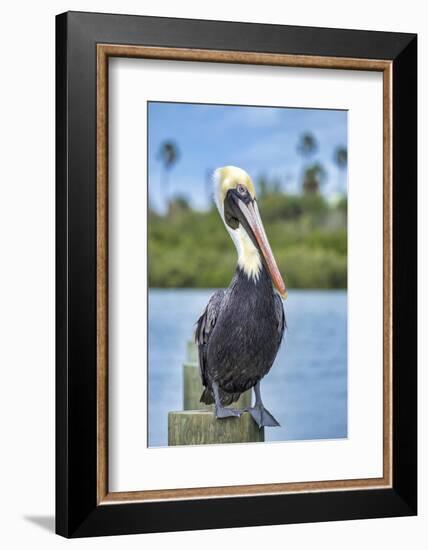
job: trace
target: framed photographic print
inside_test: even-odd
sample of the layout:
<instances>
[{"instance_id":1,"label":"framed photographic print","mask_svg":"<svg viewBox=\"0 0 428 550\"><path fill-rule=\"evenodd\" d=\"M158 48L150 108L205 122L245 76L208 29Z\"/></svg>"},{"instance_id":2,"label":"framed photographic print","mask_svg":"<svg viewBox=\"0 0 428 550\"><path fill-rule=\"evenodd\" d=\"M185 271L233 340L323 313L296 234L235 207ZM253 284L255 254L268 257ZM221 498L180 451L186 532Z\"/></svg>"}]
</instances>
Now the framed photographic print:
<instances>
[{"instance_id":1,"label":"framed photographic print","mask_svg":"<svg viewBox=\"0 0 428 550\"><path fill-rule=\"evenodd\" d=\"M414 515L417 509L416 328L416 35L408 34L69 12L56 17L57 228L56 514L58 534L73 537Z\"/></svg>"}]
</instances>

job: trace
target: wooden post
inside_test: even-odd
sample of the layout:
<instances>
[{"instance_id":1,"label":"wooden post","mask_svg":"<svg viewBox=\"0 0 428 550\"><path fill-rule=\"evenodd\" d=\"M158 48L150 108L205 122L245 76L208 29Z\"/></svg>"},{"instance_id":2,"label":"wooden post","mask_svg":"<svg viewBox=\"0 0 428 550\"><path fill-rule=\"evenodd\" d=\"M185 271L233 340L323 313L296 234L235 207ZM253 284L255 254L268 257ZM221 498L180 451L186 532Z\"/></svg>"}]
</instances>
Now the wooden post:
<instances>
[{"instance_id":1,"label":"wooden post","mask_svg":"<svg viewBox=\"0 0 428 550\"><path fill-rule=\"evenodd\" d=\"M196 345L194 341L188 341L187 344L187 358L188 362L194 363L198 363L198 351Z\"/></svg>"},{"instance_id":2,"label":"wooden post","mask_svg":"<svg viewBox=\"0 0 428 550\"><path fill-rule=\"evenodd\" d=\"M189 362L183 364L183 410L189 410L212 409L214 405L206 405L200 402L200 398L204 389L202 385L198 364ZM238 401L230 405L233 408L243 408L251 406L251 390L249 390L240 396Z\"/></svg>"},{"instance_id":3,"label":"wooden post","mask_svg":"<svg viewBox=\"0 0 428 550\"><path fill-rule=\"evenodd\" d=\"M206 405L200 402L200 398L202 394L203 390L198 364L192 363L183 363L183 409L186 410L212 409L213 405Z\"/></svg>"},{"instance_id":4,"label":"wooden post","mask_svg":"<svg viewBox=\"0 0 428 550\"><path fill-rule=\"evenodd\" d=\"M264 428L259 429L249 413L244 413L239 417L234 417L222 419L216 419L212 411L186 411L170 412L168 416L168 446L187 445L220 444L231 443L264 442Z\"/></svg>"},{"instance_id":5,"label":"wooden post","mask_svg":"<svg viewBox=\"0 0 428 550\"><path fill-rule=\"evenodd\" d=\"M183 411L177 412L169 412L168 417L168 445L193 445L231 443L254 442L264 441L264 429L259 429L249 413L244 413L239 417L234 417L223 419L216 419L214 415L214 406L201 403L200 399L203 389L199 368L197 346L190 340L187 344L187 361L183 365ZM237 402L230 406L236 408L243 408L251 406L251 389L243 394Z\"/></svg>"}]
</instances>

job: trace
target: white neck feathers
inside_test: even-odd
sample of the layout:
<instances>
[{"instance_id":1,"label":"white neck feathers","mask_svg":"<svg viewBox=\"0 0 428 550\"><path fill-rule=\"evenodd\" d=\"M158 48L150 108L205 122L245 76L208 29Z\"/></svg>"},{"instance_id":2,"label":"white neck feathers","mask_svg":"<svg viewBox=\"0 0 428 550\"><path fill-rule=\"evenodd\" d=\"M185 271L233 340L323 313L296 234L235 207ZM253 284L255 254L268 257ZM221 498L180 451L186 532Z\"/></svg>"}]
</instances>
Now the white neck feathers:
<instances>
[{"instance_id":1,"label":"white neck feathers","mask_svg":"<svg viewBox=\"0 0 428 550\"><path fill-rule=\"evenodd\" d=\"M223 208L224 194L222 188L221 171L217 170L214 174L214 198L219 212L227 230L233 241L237 250L238 256L238 265L250 279L257 281L259 277L262 266L259 251L254 245L244 228L240 225L235 231L228 226L224 218L224 206ZM235 168L240 173L244 171Z\"/></svg>"},{"instance_id":2,"label":"white neck feathers","mask_svg":"<svg viewBox=\"0 0 428 550\"><path fill-rule=\"evenodd\" d=\"M259 252L244 229L241 225L235 230L228 228L228 230L236 247L238 254L238 265L250 279L257 281L259 277L262 266Z\"/></svg>"}]
</instances>

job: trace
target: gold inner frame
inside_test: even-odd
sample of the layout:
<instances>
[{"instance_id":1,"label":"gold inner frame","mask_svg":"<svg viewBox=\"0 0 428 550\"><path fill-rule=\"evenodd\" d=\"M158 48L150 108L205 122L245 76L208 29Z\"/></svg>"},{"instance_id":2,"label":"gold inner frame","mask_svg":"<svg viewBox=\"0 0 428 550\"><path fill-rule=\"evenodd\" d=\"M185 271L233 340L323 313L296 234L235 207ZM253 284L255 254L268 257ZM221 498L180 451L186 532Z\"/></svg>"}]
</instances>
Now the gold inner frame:
<instances>
[{"instance_id":1,"label":"gold inner frame","mask_svg":"<svg viewBox=\"0 0 428 550\"><path fill-rule=\"evenodd\" d=\"M111 503L198 498L231 497L285 493L383 488L392 486L392 177L392 61L295 55L156 47L98 44L97 49L97 504L102 505ZM263 484L232 486L121 492L109 492L108 485L108 61L109 57L122 57L261 65L374 71L383 72L383 476L379 478Z\"/></svg>"}]
</instances>

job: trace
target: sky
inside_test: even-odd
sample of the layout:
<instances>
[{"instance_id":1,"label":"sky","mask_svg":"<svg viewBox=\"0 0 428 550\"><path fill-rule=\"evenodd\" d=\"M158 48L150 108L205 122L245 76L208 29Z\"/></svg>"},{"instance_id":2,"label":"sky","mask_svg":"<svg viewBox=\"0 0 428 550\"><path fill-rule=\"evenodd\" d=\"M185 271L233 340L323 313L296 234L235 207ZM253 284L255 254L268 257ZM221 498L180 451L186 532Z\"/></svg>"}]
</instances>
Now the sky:
<instances>
[{"instance_id":1,"label":"sky","mask_svg":"<svg viewBox=\"0 0 428 550\"><path fill-rule=\"evenodd\" d=\"M148 170L150 206L160 212L164 211L166 203L165 194L161 188L162 166L159 157L160 145L166 141L173 141L179 149L179 161L171 168L168 180L168 196L185 196L194 209L207 209L212 199L210 175L214 169L227 165L234 165L244 169L256 181L262 175L272 178L279 178L283 189L290 193L299 192L304 161L296 149L302 134L309 132L314 135L318 143L318 150L309 160L321 162L328 173L323 192L327 195L346 192L347 180L346 171L339 172L332 158L337 146L347 146L347 111L307 109L174 103L148 102Z\"/></svg>"}]
</instances>

